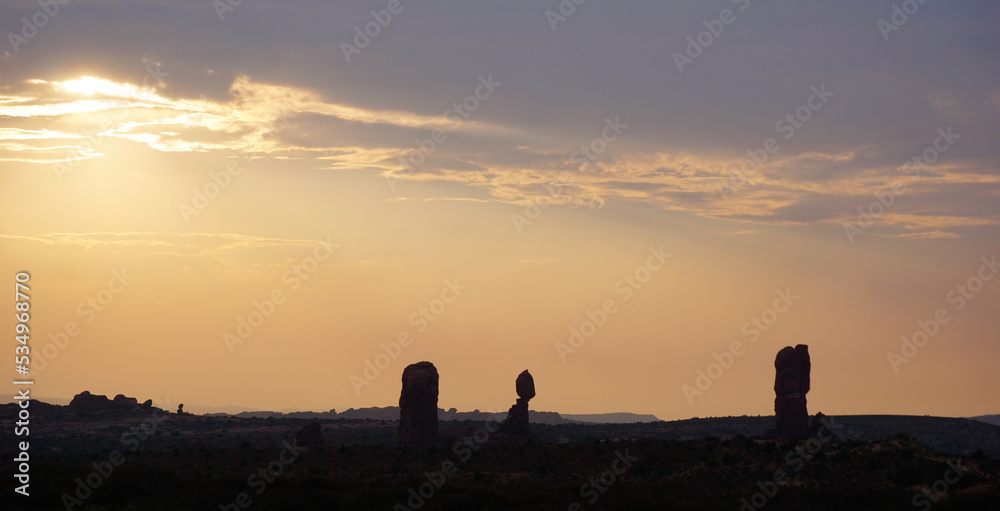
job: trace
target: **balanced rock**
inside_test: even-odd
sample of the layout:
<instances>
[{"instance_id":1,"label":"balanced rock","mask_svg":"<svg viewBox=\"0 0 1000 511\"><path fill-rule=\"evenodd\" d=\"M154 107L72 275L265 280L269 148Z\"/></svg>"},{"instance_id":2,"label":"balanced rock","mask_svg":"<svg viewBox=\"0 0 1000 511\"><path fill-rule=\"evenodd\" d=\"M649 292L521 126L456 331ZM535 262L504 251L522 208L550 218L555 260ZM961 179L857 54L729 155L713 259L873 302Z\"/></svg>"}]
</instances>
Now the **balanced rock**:
<instances>
[{"instance_id":1,"label":"balanced rock","mask_svg":"<svg viewBox=\"0 0 1000 511\"><path fill-rule=\"evenodd\" d=\"M300 429L296 435L296 443L300 446L308 447L313 446L324 445L324 440L321 425L319 422L311 422Z\"/></svg>"},{"instance_id":2,"label":"balanced rock","mask_svg":"<svg viewBox=\"0 0 1000 511\"><path fill-rule=\"evenodd\" d=\"M515 403L510 409L507 417L501 425L501 431L513 436L524 437L530 436L528 401L535 396L535 391L533 378L528 370L524 370L517 378L515 383L516 391L519 396Z\"/></svg>"},{"instance_id":3,"label":"balanced rock","mask_svg":"<svg viewBox=\"0 0 1000 511\"><path fill-rule=\"evenodd\" d=\"M810 432L806 395L810 388L810 374L811 364L807 345L798 345L794 348L786 347L779 351L775 360L776 377L774 388L776 396L775 401L775 434L780 437L799 438L807 437Z\"/></svg>"},{"instance_id":4,"label":"balanced rock","mask_svg":"<svg viewBox=\"0 0 1000 511\"><path fill-rule=\"evenodd\" d=\"M424 361L409 365L404 370L402 376L402 388L399 402L400 414L397 442L407 444L429 443L436 440L438 431L438 413L437 404L439 389L439 376L436 368L432 363Z\"/></svg>"},{"instance_id":5,"label":"balanced rock","mask_svg":"<svg viewBox=\"0 0 1000 511\"><path fill-rule=\"evenodd\" d=\"M524 370L516 379L516 391L518 396L526 400L529 400L535 396L535 390L533 378L528 370Z\"/></svg>"}]
</instances>

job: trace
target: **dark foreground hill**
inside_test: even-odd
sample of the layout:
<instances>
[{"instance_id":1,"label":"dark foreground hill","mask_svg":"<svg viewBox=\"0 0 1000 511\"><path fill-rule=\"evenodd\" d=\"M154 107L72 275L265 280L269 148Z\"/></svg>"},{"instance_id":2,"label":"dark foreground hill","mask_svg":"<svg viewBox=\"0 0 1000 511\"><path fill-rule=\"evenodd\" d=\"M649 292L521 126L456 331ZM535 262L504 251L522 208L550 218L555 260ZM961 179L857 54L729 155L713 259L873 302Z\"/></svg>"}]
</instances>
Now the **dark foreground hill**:
<instances>
[{"instance_id":1,"label":"dark foreground hill","mask_svg":"<svg viewBox=\"0 0 1000 511\"><path fill-rule=\"evenodd\" d=\"M500 436L489 421L442 421L440 442L434 446L400 447L393 444L397 422L341 419L320 422L326 445L301 449L293 441L308 419L251 419L179 415L156 409L75 414L63 407L41 406L33 408L31 438L31 495L28 500L8 490L0 500L0 509L145 510L395 509L578 510L589 509L866 509L1000 509L1000 457L994 454L999 427L972 421L923 417L863 416L832 418L837 437L824 434L809 440L760 439L774 419L765 417L733 417L639 424L593 425L532 425L533 439L525 444ZM0 456L11 460L15 438L7 427L0 435ZM3 406L0 417L5 423L13 419L12 410Z\"/></svg>"},{"instance_id":2,"label":"dark foreground hill","mask_svg":"<svg viewBox=\"0 0 1000 511\"><path fill-rule=\"evenodd\" d=\"M841 436L854 440L873 441L901 434L942 452L958 455L970 455L979 450L993 458L1000 458L1000 427L969 419L920 416L874 415L853 416L844 415L830 418L837 425ZM590 426L582 429L563 427L560 431L580 431L571 439L590 439L600 432L610 438L650 438L678 440L703 438L707 436L716 436L724 439L739 435L758 437L764 436L774 424L773 416L746 416L694 419L644 424Z\"/></svg>"}]
</instances>

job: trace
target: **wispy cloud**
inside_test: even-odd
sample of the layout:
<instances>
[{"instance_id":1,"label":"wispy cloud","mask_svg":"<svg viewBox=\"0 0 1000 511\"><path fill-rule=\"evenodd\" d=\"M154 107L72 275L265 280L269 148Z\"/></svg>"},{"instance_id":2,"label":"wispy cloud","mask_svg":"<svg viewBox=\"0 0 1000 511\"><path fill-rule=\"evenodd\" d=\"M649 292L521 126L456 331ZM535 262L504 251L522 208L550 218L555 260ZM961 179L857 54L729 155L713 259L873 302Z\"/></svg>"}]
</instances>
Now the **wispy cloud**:
<instances>
[{"instance_id":1,"label":"wispy cloud","mask_svg":"<svg viewBox=\"0 0 1000 511\"><path fill-rule=\"evenodd\" d=\"M179 233L157 232L94 232L90 233L52 233L36 236L0 234L0 238L4 239L53 245L64 245L73 246L89 250L96 247L142 247L182 249L206 252L217 252L280 246L315 246L317 240L272 238L229 233Z\"/></svg>"}]
</instances>

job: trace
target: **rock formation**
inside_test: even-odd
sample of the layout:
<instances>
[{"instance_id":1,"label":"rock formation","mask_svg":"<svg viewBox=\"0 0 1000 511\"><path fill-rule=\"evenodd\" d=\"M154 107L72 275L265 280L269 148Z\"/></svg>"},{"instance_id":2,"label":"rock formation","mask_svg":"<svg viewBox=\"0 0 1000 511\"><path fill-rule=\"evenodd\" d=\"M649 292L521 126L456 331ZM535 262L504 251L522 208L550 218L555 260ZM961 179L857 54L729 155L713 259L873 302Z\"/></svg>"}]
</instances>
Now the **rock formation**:
<instances>
[{"instance_id":1,"label":"rock formation","mask_svg":"<svg viewBox=\"0 0 1000 511\"><path fill-rule=\"evenodd\" d=\"M89 412L107 409L111 408L111 402L103 395L93 395L88 391L84 391L73 398L69 405L70 410L80 412Z\"/></svg>"},{"instance_id":2,"label":"rock formation","mask_svg":"<svg viewBox=\"0 0 1000 511\"><path fill-rule=\"evenodd\" d=\"M516 379L516 390L518 397L515 404L510 409L507 417L501 425L501 431L514 436L526 437L530 435L528 401L535 396L535 391L533 378L528 370L524 370Z\"/></svg>"},{"instance_id":3,"label":"rock formation","mask_svg":"<svg viewBox=\"0 0 1000 511\"><path fill-rule=\"evenodd\" d=\"M136 398L129 398L122 394L117 394L112 401L122 407L131 407L138 406L138 402Z\"/></svg>"},{"instance_id":4,"label":"rock formation","mask_svg":"<svg viewBox=\"0 0 1000 511\"><path fill-rule=\"evenodd\" d=\"M436 441L438 430L438 412L437 405L439 386L439 376L435 367L432 363L424 361L407 366L404 370L402 376L402 388L399 403L399 425L397 441L404 444L427 443Z\"/></svg>"},{"instance_id":5,"label":"rock formation","mask_svg":"<svg viewBox=\"0 0 1000 511\"><path fill-rule=\"evenodd\" d=\"M776 376L774 390L776 394L775 403L775 434L780 437L801 438L809 436L810 431L806 395L810 389L810 371L811 365L807 345L798 345L794 348L786 347L779 351L775 360Z\"/></svg>"},{"instance_id":6,"label":"rock formation","mask_svg":"<svg viewBox=\"0 0 1000 511\"><path fill-rule=\"evenodd\" d=\"M822 412L818 412L810 421L809 425L810 435L812 437L818 437L820 433L820 430L825 429L827 434L832 434L836 433L829 428L827 426L828 421L826 417Z\"/></svg>"},{"instance_id":7,"label":"rock formation","mask_svg":"<svg viewBox=\"0 0 1000 511\"><path fill-rule=\"evenodd\" d=\"M139 406L137 399L127 397L121 394L118 395L112 400L103 395L96 395L92 394L88 391L84 391L73 398L69 405L71 411L86 413L119 410L128 410ZM152 402L149 401L151 407Z\"/></svg>"},{"instance_id":8,"label":"rock formation","mask_svg":"<svg viewBox=\"0 0 1000 511\"><path fill-rule=\"evenodd\" d=\"M324 439L322 433L321 424L318 422L311 422L299 430L296 436L296 443L300 446L305 447L323 445L324 443Z\"/></svg>"}]
</instances>

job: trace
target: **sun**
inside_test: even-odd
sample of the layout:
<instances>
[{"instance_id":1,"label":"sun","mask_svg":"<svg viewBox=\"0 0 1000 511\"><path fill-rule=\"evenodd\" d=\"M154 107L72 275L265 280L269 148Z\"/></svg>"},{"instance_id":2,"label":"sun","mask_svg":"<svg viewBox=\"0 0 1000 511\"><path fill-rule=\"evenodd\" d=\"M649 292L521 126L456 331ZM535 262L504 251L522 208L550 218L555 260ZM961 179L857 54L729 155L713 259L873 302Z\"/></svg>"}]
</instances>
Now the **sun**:
<instances>
[{"instance_id":1,"label":"sun","mask_svg":"<svg viewBox=\"0 0 1000 511\"><path fill-rule=\"evenodd\" d=\"M75 80L69 80L56 83L56 87L67 92L85 95L91 95L98 94L107 96L124 97L138 97L143 91L139 88L133 85L125 83L116 83L103 79L89 76L85 76Z\"/></svg>"}]
</instances>

